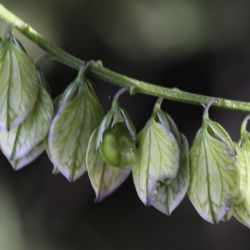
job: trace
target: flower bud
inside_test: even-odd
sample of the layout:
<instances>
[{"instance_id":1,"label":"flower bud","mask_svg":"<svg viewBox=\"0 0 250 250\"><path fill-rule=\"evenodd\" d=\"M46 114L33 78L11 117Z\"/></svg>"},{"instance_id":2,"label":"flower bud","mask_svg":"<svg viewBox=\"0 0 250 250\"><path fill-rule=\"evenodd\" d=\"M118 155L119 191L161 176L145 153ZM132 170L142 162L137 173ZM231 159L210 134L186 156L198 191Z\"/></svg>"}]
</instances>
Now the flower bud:
<instances>
[{"instance_id":1,"label":"flower bud","mask_svg":"<svg viewBox=\"0 0 250 250\"><path fill-rule=\"evenodd\" d=\"M44 151L43 141L47 134L50 126L53 114L53 106L52 101L49 95L42 85L42 83L38 83L39 90L37 98L34 106L32 110L29 114L27 118L17 127L10 130L11 131L0 130L0 141L1 149L4 154L8 159L12 165L14 169L18 170L28 164L40 155Z\"/></svg>"},{"instance_id":2,"label":"flower bud","mask_svg":"<svg viewBox=\"0 0 250 250\"><path fill-rule=\"evenodd\" d=\"M123 168L132 167L135 161L136 157L136 134L134 126L129 116L126 111L119 107L118 103L116 99L114 99L111 110L104 117L98 130L97 143L96 147L100 152L102 159L109 165L114 167Z\"/></svg>"},{"instance_id":3,"label":"flower bud","mask_svg":"<svg viewBox=\"0 0 250 250\"><path fill-rule=\"evenodd\" d=\"M156 104L153 113L142 130L141 131L138 136L138 150L137 159L133 171L133 178L137 193L139 197L145 205L153 205L162 211L170 214L176 205L170 204L171 208L164 207L165 209L159 207L165 206L168 199L167 195L165 195L168 188L159 190L161 182L164 186L177 178L180 167L180 146L182 142L180 134L175 124L166 112L162 111L160 107L162 101L160 98ZM185 159L182 164L185 169L186 167L186 145L185 147ZM185 195L186 180L184 186L184 193ZM163 193L158 196L159 191ZM171 201L177 204L177 201ZM160 198L162 201L158 202ZM165 197L162 197L164 193Z\"/></svg>"},{"instance_id":4,"label":"flower bud","mask_svg":"<svg viewBox=\"0 0 250 250\"><path fill-rule=\"evenodd\" d=\"M124 124L120 123L116 123L112 128L108 128L104 131L101 143L100 144L100 151L101 155L105 162L106 162L113 166L125 167L130 165L134 163L136 158L135 153L135 144L130 135Z\"/></svg>"},{"instance_id":5,"label":"flower bud","mask_svg":"<svg viewBox=\"0 0 250 250\"><path fill-rule=\"evenodd\" d=\"M103 115L103 110L98 100L90 83L83 74L83 69L81 69L77 77L73 83L71 83L62 96L58 100L56 111L56 114L53 120L49 131L48 142L48 149L50 157L55 168L61 172L69 181L74 181L86 172L86 153L89 139L94 129L99 125Z\"/></svg>"},{"instance_id":6,"label":"flower bud","mask_svg":"<svg viewBox=\"0 0 250 250\"><path fill-rule=\"evenodd\" d=\"M210 119L208 115L208 110L212 102L206 108L203 115L203 122L201 127L198 131L193 142L190 152L190 180L188 193L190 200L197 211L203 219L211 223L217 223L225 218L239 192L239 175L236 163L236 156L235 147L229 135L220 124Z\"/></svg>"}]
</instances>

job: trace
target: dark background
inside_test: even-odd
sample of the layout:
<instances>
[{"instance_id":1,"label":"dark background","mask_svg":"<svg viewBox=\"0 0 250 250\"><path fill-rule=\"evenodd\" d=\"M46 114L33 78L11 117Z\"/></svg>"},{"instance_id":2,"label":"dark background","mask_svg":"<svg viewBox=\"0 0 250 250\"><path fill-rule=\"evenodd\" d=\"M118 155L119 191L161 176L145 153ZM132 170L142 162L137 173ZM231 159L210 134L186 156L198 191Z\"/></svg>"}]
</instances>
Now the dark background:
<instances>
[{"instance_id":1,"label":"dark background","mask_svg":"<svg viewBox=\"0 0 250 250\"><path fill-rule=\"evenodd\" d=\"M16 0L6 0L1 2L62 48L83 59L101 59L105 66L132 77L161 85L204 94L249 101L250 89L250 2L241 0L234 1L154 0L70 0L46 0L40 1ZM94 194L86 174L74 183L69 183L62 175L52 176L52 165L44 153L39 159L19 172L13 171L5 158L0 155L0 250L99 250L149 250L168 249L172 250L185 249L237 249L241 250L250 249L250 237L249 230L233 219L229 222L211 225L201 219L187 198L176 210L171 217L164 215L152 208L145 208L138 198L130 177L118 191L104 201L98 204L94 204ZM182 132L186 134L190 143L201 123L202 107L165 101L163 107L174 119ZM124 95L121 99L122 104L132 116L138 131L142 128L151 113L155 98L141 95L133 96ZM59 95L78 72L57 63L46 63L43 67L50 84L54 96ZM239 126L245 114L212 108L210 116L222 124L237 142L239 136ZM106 83L94 81L94 85L106 110L110 107L111 99L117 88ZM32 57L37 57L43 52L24 37L19 36ZM1 22L1 30L5 27Z\"/></svg>"}]
</instances>

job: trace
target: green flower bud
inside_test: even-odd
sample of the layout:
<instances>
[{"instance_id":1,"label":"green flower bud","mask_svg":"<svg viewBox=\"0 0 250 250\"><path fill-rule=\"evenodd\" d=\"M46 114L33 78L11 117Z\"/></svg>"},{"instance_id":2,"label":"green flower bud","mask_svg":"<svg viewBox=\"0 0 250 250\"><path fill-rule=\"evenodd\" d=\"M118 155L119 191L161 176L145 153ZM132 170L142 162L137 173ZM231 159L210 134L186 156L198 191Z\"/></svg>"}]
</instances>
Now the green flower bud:
<instances>
[{"instance_id":1,"label":"green flower bud","mask_svg":"<svg viewBox=\"0 0 250 250\"><path fill-rule=\"evenodd\" d=\"M112 128L108 128L104 131L103 135L102 140L99 147L101 155L105 162L108 163L113 166L125 167L131 165L135 162L136 157L135 152L135 144L130 135L128 131L123 123L116 123Z\"/></svg>"},{"instance_id":2,"label":"green flower bud","mask_svg":"<svg viewBox=\"0 0 250 250\"><path fill-rule=\"evenodd\" d=\"M131 168L123 168L113 167L105 162L101 156L99 152L101 150L96 150L96 145L98 132L97 128L92 134L89 141L86 159L88 175L93 188L96 194L96 201L101 201L113 192L124 182L131 172Z\"/></svg>"},{"instance_id":3,"label":"green flower bud","mask_svg":"<svg viewBox=\"0 0 250 250\"><path fill-rule=\"evenodd\" d=\"M107 165L120 168L124 168L131 167L135 163L136 155L136 134L134 126L129 116L126 111L119 107L118 103L117 98L114 98L111 109L105 116L102 121L98 130L96 149L100 151L100 155Z\"/></svg>"}]
</instances>

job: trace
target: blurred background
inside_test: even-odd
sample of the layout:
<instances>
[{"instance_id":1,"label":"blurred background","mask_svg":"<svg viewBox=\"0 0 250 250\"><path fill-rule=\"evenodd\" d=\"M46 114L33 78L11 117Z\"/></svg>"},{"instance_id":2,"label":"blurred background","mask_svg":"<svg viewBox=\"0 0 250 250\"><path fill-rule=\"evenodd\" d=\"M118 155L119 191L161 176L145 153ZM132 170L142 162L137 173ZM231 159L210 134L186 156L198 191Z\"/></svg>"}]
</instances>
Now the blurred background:
<instances>
[{"instance_id":1,"label":"blurred background","mask_svg":"<svg viewBox=\"0 0 250 250\"><path fill-rule=\"evenodd\" d=\"M183 0L57 0L3 0L3 4L65 50L85 60L94 59L101 59L105 66L132 77L168 87L177 87L183 90L204 94L249 101L250 91L250 2L246 0L230 1L219 0L215 1ZM202 220L187 199L176 209L171 217L164 215L152 208L145 208L138 198L130 177L118 191L104 201L98 204L94 203L94 193L86 174L74 183L69 183L62 175L52 176L52 165L44 153L37 161L18 172L13 171L5 158L0 155L0 250L115 250L202 249L206 250L215 249L235 249L246 250L250 249L250 239L249 230L233 219L229 222L213 226ZM202 107L165 101L163 107L174 119L182 132L186 134L190 143L201 124ZM132 97L125 95L121 98L121 103L131 115L138 131L142 128L150 115L155 101L153 97L139 95ZM43 68L55 97L77 76L75 71L58 63L44 63ZM211 117L222 124L237 142L239 136L239 126L245 114L225 110L211 109ZM105 109L109 109L113 94L117 91L117 87L102 82L94 81L94 86ZM18 34L25 47L34 59L43 53L37 46ZM6 24L0 23L2 31Z\"/></svg>"}]
</instances>

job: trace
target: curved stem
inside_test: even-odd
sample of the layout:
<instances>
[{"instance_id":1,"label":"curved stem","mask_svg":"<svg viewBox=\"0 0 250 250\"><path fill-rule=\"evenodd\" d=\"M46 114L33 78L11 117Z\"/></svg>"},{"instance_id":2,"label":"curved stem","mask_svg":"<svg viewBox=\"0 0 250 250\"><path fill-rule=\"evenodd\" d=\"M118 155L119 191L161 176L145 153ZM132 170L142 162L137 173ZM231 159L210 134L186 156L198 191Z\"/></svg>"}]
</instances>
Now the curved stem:
<instances>
[{"instance_id":1,"label":"curved stem","mask_svg":"<svg viewBox=\"0 0 250 250\"><path fill-rule=\"evenodd\" d=\"M171 88L163 87L135 79L115 72L105 67L100 63L93 63L88 68L86 74L91 77L97 79L116 85L129 88L131 89L131 93L141 93L174 101L198 105L205 104L215 99L219 101L212 106L214 107L245 112L250 112L250 102L245 102L213 97L186 92L175 88ZM84 61L74 56L59 48L40 34L30 26L2 5L0 5L0 18L7 23L12 25L23 34L47 52L51 54L55 59L66 65L78 70L84 63Z\"/></svg>"},{"instance_id":2,"label":"curved stem","mask_svg":"<svg viewBox=\"0 0 250 250\"><path fill-rule=\"evenodd\" d=\"M120 89L119 89L114 96L112 103L112 108L113 110L117 110L117 108L119 108L118 100L120 97L122 95L128 91L128 88L124 87Z\"/></svg>"},{"instance_id":3,"label":"curved stem","mask_svg":"<svg viewBox=\"0 0 250 250\"><path fill-rule=\"evenodd\" d=\"M208 119L209 117L209 109L213 106L211 105L215 105L218 101L218 99L213 99L215 100L210 100L206 105L202 105L204 106L203 117L203 119Z\"/></svg>"},{"instance_id":4,"label":"curved stem","mask_svg":"<svg viewBox=\"0 0 250 250\"><path fill-rule=\"evenodd\" d=\"M120 97L122 95L129 90L127 89L129 88L124 87L124 88L119 89L114 96L113 100L118 101L118 100Z\"/></svg>"},{"instance_id":5,"label":"curved stem","mask_svg":"<svg viewBox=\"0 0 250 250\"><path fill-rule=\"evenodd\" d=\"M244 134L247 130L247 126L250 119L250 115L249 115L245 117L241 125L241 134Z\"/></svg>"},{"instance_id":6,"label":"curved stem","mask_svg":"<svg viewBox=\"0 0 250 250\"><path fill-rule=\"evenodd\" d=\"M162 101L163 103L163 98L161 97L159 97L156 102L154 106L154 114L156 112L157 114L157 111L161 109Z\"/></svg>"}]
</instances>

